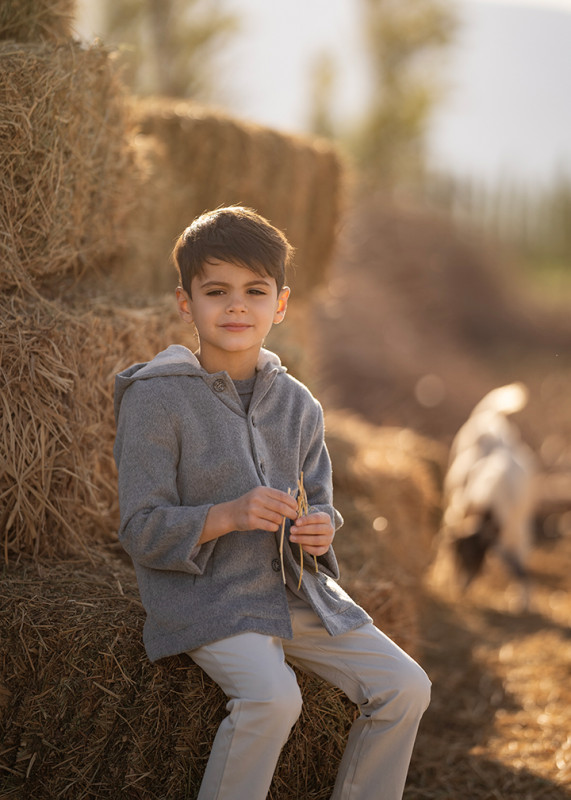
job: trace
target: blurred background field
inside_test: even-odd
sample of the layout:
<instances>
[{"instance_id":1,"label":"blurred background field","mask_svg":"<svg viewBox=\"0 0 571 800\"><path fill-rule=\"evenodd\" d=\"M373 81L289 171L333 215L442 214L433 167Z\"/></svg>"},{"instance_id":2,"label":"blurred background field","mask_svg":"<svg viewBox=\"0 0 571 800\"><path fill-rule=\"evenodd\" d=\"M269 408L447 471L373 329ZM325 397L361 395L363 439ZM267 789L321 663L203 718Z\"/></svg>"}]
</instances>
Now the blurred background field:
<instances>
[{"instance_id":1,"label":"blurred background field","mask_svg":"<svg viewBox=\"0 0 571 800\"><path fill-rule=\"evenodd\" d=\"M249 203L286 231L297 251L289 318L268 339L292 372L308 384L324 404L337 504L346 520L336 542L344 584L390 636L425 665L434 683L433 701L421 727L405 795L407 799L569 798L571 780L570 703L571 429L571 326L568 309L571 287L569 154L550 131L555 75L568 66L571 11L518 4L367 0L358 3L272 4L194 0L139 3L6 0L0 8L0 352L2 376L0 442L1 609L0 614L0 786L3 798L194 798L225 699L197 668L179 658L151 668L139 643L142 614L130 565L115 540L118 515L113 459L113 374L176 340L193 347L192 335L181 340L172 295L176 280L168 258L176 234L200 211L220 204ZM540 463L531 609L517 614L506 575L495 567L461 600L430 580L441 524L443 478L452 436L487 390L516 379L528 384L531 401L516 419ZM306 709L280 761L270 796L276 800L328 798L353 710L343 696L302 675ZM541 47L552 48L550 83L541 85L539 55L533 65L538 84L516 77L528 87L526 113L536 118L509 146L461 128L453 154L450 85L463 76L459 51L473 53L476 29L496 70L489 88L488 133L505 133L517 115L516 91L501 94L530 28L541 33ZM520 155L525 146L542 152L543 160ZM463 84L464 114L475 90ZM556 125L568 131L564 107Z\"/></svg>"}]
</instances>

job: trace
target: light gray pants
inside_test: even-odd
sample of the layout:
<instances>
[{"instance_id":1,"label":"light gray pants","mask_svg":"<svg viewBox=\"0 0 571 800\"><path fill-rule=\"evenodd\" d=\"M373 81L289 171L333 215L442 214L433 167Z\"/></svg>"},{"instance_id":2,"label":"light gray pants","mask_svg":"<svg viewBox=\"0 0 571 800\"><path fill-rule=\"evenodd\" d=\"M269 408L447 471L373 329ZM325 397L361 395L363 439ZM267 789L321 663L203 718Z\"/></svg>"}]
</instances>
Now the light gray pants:
<instances>
[{"instance_id":1,"label":"light gray pants","mask_svg":"<svg viewBox=\"0 0 571 800\"><path fill-rule=\"evenodd\" d=\"M352 726L331 800L399 800L402 795L418 724L430 698L430 681L419 665L372 624L367 624L349 633L331 637L309 605L288 592L294 637L291 641L255 633L240 634L193 650L188 654L222 689L229 699L227 705L228 715L219 726L197 800L265 800L280 752L301 710L301 696L294 672L284 659L320 676L343 691L360 709L361 713Z\"/></svg>"}]
</instances>

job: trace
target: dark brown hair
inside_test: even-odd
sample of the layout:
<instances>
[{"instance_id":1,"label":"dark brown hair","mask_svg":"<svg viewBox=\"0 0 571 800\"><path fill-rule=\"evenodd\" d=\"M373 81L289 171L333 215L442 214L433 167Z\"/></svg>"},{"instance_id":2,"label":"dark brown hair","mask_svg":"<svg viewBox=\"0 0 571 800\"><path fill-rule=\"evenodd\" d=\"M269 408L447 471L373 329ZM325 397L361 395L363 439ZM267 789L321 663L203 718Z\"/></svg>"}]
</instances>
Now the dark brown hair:
<instances>
[{"instance_id":1,"label":"dark brown hair","mask_svg":"<svg viewBox=\"0 0 571 800\"><path fill-rule=\"evenodd\" d=\"M240 206L230 206L203 213L184 230L178 239L172 253L172 258L179 275L180 285L191 296L191 280L203 273L205 264L214 259L224 261L245 267L260 275L266 275L275 279L279 293L285 283L286 270L293 256L293 249L284 234L267 220L252 209Z\"/></svg>"}]
</instances>

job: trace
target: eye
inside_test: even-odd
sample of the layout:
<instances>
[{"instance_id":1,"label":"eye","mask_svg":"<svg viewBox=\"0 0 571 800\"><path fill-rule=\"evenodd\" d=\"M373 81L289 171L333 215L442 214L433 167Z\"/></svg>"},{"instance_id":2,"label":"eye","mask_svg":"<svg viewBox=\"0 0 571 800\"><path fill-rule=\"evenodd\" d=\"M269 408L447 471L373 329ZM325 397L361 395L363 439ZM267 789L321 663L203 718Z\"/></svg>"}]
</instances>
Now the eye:
<instances>
[{"instance_id":1,"label":"eye","mask_svg":"<svg viewBox=\"0 0 571 800\"><path fill-rule=\"evenodd\" d=\"M224 291L221 289L211 289L213 290L208 290L206 293L207 296L220 296L224 294Z\"/></svg>"},{"instance_id":2,"label":"eye","mask_svg":"<svg viewBox=\"0 0 571 800\"><path fill-rule=\"evenodd\" d=\"M248 294L259 295L263 296L267 293L263 290L254 288L252 288L248 290Z\"/></svg>"}]
</instances>

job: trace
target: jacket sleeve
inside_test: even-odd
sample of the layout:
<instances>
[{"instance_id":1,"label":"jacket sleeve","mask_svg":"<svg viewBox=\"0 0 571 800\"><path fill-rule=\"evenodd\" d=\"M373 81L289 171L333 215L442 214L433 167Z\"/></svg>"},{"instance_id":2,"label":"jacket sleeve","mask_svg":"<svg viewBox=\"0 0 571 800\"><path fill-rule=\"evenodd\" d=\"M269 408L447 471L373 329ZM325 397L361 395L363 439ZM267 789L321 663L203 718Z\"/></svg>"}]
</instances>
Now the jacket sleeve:
<instances>
[{"instance_id":1,"label":"jacket sleeve","mask_svg":"<svg viewBox=\"0 0 571 800\"><path fill-rule=\"evenodd\" d=\"M330 457L324 439L324 425L322 407L315 400L317 409L316 420L301 467L303 473L304 487L307 495L308 505L312 511L325 511L330 517L336 531L343 525L343 519L341 515L333 505L332 467ZM318 562L329 571L333 577L339 578L339 569L332 546L327 553L318 557ZM306 554L306 559L313 559Z\"/></svg>"},{"instance_id":2,"label":"jacket sleeve","mask_svg":"<svg viewBox=\"0 0 571 800\"><path fill-rule=\"evenodd\" d=\"M114 453L117 466L120 513L119 540L134 562L154 569L183 571L192 574L202 574L215 545L215 540L202 545L198 544L210 505L190 506L181 505L177 484L177 466L180 448L177 427L151 385L152 381L135 381L125 392L119 411Z\"/></svg>"}]
</instances>

